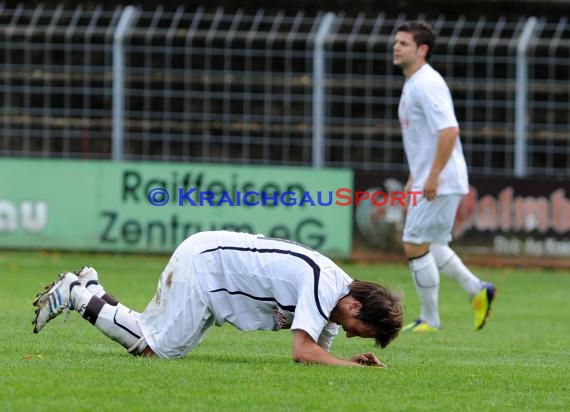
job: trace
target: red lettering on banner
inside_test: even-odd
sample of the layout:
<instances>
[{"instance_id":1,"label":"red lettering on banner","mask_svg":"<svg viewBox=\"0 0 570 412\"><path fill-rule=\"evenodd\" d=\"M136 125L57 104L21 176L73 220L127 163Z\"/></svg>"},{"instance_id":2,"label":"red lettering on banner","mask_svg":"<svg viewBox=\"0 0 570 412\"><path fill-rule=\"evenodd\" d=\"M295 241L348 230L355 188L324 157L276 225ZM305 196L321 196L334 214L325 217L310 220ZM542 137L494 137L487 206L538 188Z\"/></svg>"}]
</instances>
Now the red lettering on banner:
<instances>
[{"instance_id":1,"label":"red lettering on banner","mask_svg":"<svg viewBox=\"0 0 570 412\"><path fill-rule=\"evenodd\" d=\"M552 193L550 197L552 204L552 229L558 233L567 233L570 229L570 201L565 197L565 193L564 189L558 189Z\"/></svg>"},{"instance_id":2,"label":"red lettering on banner","mask_svg":"<svg viewBox=\"0 0 570 412\"><path fill-rule=\"evenodd\" d=\"M513 197L514 192L513 188L509 187L499 193L498 199L499 197L500 217L500 222L499 226L503 231L507 231L510 227L511 223L511 212L510 207Z\"/></svg>"},{"instance_id":3,"label":"red lettering on banner","mask_svg":"<svg viewBox=\"0 0 570 412\"><path fill-rule=\"evenodd\" d=\"M476 213L474 222L474 226L479 230L492 230L490 231L496 230L497 226L497 203L496 199L489 195L484 195L478 203L476 209Z\"/></svg>"},{"instance_id":4,"label":"red lettering on banner","mask_svg":"<svg viewBox=\"0 0 570 412\"><path fill-rule=\"evenodd\" d=\"M381 207L386 205L388 202L388 196L385 192L381 191L377 191L372 194L372 199L371 197L372 203L376 206ZM382 200L378 202L378 200L381 196Z\"/></svg>"},{"instance_id":5,"label":"red lettering on banner","mask_svg":"<svg viewBox=\"0 0 570 412\"><path fill-rule=\"evenodd\" d=\"M352 199L350 195L352 191L351 189L347 188L340 188L336 190L336 194L337 198L338 198L346 200L346 201L347 202L343 203L338 200L335 203L340 206L348 206L352 204ZM343 193L348 193L348 195Z\"/></svg>"},{"instance_id":6,"label":"red lettering on banner","mask_svg":"<svg viewBox=\"0 0 570 412\"><path fill-rule=\"evenodd\" d=\"M567 233L570 229L570 200L566 198L564 189L560 188L552 192L549 196L530 197L514 196L514 187L507 187L500 191L495 198L493 195L484 195L479 199L477 189L471 187L469 194L465 196L458 210L453 234L458 237L471 228L481 231L491 231L500 230L506 232L531 232L536 231L544 234L550 230L560 233Z\"/></svg>"},{"instance_id":7,"label":"red lettering on banner","mask_svg":"<svg viewBox=\"0 0 570 412\"><path fill-rule=\"evenodd\" d=\"M542 232L546 232L550 226L548 217L549 201L545 198L528 197L528 198L517 197L514 201L514 209L515 215L513 227L515 230L529 232L536 230Z\"/></svg>"},{"instance_id":8,"label":"red lettering on banner","mask_svg":"<svg viewBox=\"0 0 570 412\"><path fill-rule=\"evenodd\" d=\"M370 193L366 191L356 191L355 194L355 206L358 206L362 200L366 200L369 199L370 195Z\"/></svg>"}]
</instances>

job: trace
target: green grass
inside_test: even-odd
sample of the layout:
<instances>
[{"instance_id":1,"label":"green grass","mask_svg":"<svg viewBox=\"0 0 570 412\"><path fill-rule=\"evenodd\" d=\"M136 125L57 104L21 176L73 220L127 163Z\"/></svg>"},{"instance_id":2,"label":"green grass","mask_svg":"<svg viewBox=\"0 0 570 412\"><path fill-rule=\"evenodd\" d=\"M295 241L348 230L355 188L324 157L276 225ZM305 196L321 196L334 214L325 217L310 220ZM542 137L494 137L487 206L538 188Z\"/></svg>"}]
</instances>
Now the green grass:
<instances>
[{"instance_id":1,"label":"green grass","mask_svg":"<svg viewBox=\"0 0 570 412\"><path fill-rule=\"evenodd\" d=\"M455 282L443 277L440 295L443 329L439 334L425 335L406 334L399 337L385 350L376 350L371 341L337 336L332 352L343 357L373 349L390 366L385 369L296 365L290 358L292 337L290 332L241 332L229 326L212 329L200 347L183 359L171 361L135 358L74 313L66 321L56 318L38 336L32 333L32 299L43 283L51 282L59 272L89 264L96 267L105 286L124 303L141 311L153 295L158 277L167 260L165 256L137 256L58 254L31 252L0 252L0 411L107 411L199 410L320 411L461 410L534 411L567 410L570 403L570 329L568 325L570 310L570 275L554 271L499 269L479 269L478 274L496 284L500 291L494 306L494 316L480 333L472 331L472 313L466 296ZM404 294L407 320L412 320L417 314L417 300L405 265L361 265L343 264L344 269L354 277L386 283Z\"/></svg>"}]
</instances>

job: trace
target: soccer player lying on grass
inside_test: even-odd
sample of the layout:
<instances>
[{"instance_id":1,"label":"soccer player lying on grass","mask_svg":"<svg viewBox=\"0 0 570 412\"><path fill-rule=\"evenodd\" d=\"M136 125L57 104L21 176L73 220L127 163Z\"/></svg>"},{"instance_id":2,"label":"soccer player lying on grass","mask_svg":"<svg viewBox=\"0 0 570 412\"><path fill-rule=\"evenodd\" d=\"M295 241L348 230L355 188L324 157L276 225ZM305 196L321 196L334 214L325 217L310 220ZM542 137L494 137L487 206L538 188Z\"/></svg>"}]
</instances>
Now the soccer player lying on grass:
<instances>
[{"instance_id":1,"label":"soccer player lying on grass","mask_svg":"<svg viewBox=\"0 0 570 412\"><path fill-rule=\"evenodd\" d=\"M178 246L160 277L156 294L142 314L131 310L106 293L94 268L85 267L75 273L64 273L38 295L33 303L37 308L33 332L38 333L49 321L65 311L75 310L104 334L119 343L134 355L167 358L183 357L199 344L207 331L214 323L219 326L226 322L242 330L293 330L293 359L298 362L353 366L384 366L374 353L359 354L347 359L337 358L328 351L341 326L349 337L374 338L376 345L384 348L397 336L402 326L403 314L400 298L381 285L354 280L328 258L303 245L290 241L243 233L217 231L194 234Z\"/></svg>"}]
</instances>

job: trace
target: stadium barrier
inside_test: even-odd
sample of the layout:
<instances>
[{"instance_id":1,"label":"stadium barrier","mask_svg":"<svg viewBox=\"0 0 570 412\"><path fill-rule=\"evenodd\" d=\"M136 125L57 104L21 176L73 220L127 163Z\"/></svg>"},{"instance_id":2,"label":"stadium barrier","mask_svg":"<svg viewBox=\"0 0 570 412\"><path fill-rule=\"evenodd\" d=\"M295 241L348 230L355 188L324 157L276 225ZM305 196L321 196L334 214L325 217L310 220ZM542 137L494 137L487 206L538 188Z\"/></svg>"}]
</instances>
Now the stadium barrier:
<instances>
[{"instance_id":1,"label":"stadium barrier","mask_svg":"<svg viewBox=\"0 0 570 412\"><path fill-rule=\"evenodd\" d=\"M404 172L406 167L396 109L403 82L401 71L393 66L391 46L396 26L417 16L379 14L374 16L321 13L312 17L304 14L230 12L220 8L215 11L135 7L119 5L111 9L90 2L73 8L62 4L53 10L42 4L21 4L12 9L0 4L0 88L2 92L0 102L0 157L150 160L178 162L342 167L360 171ZM471 174L490 176L567 176L570 169L570 140L568 136L570 112L570 84L568 74L570 50L570 26L567 17L447 17L442 14L430 21L440 36L431 64L445 76L453 95L463 143Z\"/></svg>"},{"instance_id":2,"label":"stadium barrier","mask_svg":"<svg viewBox=\"0 0 570 412\"><path fill-rule=\"evenodd\" d=\"M301 242L337 258L402 260L401 234L405 212L399 196L404 190L405 176L401 174L354 173L350 170L216 165L175 165L163 163L57 160L6 159L0 162L0 175L9 176L0 187L0 249L34 249L169 253L189 234L205 230L226 229L286 238ZM570 241L567 235L570 230L570 182L563 180L540 181L532 178L511 179L478 177L471 179L470 192L461 203L455 222L453 247L472 256L483 256L489 264L493 258L542 265L556 265L570 257Z\"/></svg>"},{"instance_id":3,"label":"stadium barrier","mask_svg":"<svg viewBox=\"0 0 570 412\"><path fill-rule=\"evenodd\" d=\"M204 165L177 165L153 162L136 162L6 159L0 162L0 176L9 176L0 187L0 248L170 253L187 236L198 231L223 229L256 233L298 241L338 258L350 258L352 233L352 208L335 205L329 195L341 187L352 191L353 173L347 169L318 169L291 167Z\"/></svg>"}]
</instances>

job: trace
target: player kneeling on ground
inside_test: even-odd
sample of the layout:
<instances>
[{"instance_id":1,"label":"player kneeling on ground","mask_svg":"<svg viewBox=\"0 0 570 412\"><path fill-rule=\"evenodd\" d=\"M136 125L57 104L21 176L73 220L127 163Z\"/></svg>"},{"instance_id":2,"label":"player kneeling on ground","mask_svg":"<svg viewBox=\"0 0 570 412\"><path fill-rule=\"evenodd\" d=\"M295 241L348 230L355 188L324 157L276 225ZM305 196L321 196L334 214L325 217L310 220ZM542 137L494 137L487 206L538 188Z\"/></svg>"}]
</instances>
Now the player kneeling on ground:
<instances>
[{"instance_id":1,"label":"player kneeling on ground","mask_svg":"<svg viewBox=\"0 0 570 412\"><path fill-rule=\"evenodd\" d=\"M341 325L348 337L374 338L376 345L384 348L397 336L402 326L403 314L400 298L379 284L354 280L328 258L303 245L290 241L243 233L217 231L194 234L178 246L160 277L156 294L141 314L131 310L106 293L94 268L85 267L75 273L64 273L35 298L34 304L37 308L33 332L38 333L49 321L65 311L75 310L107 336L121 344L132 354L164 358L176 358L184 356L199 344L207 331L214 323L219 326L227 322L242 330L269 330L292 329L294 333L293 358L296 362L354 366L362 365L383 366L374 353L358 354L347 360L333 356L328 350Z\"/></svg>"}]
</instances>

